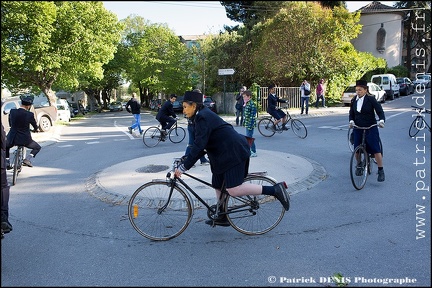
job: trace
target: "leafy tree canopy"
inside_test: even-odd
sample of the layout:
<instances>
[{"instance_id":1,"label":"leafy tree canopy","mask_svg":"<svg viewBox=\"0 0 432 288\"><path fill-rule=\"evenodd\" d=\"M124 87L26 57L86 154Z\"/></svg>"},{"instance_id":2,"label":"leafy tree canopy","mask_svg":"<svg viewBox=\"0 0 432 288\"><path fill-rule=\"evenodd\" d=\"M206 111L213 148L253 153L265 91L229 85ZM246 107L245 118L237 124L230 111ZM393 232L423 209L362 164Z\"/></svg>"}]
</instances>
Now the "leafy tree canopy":
<instances>
[{"instance_id":1,"label":"leafy tree canopy","mask_svg":"<svg viewBox=\"0 0 432 288\"><path fill-rule=\"evenodd\" d=\"M103 65L113 58L122 27L118 22L116 15L105 9L101 1L1 1L1 68L2 84L11 90L15 88L41 90L55 103L55 97L51 87L55 82L59 86L72 89L77 87L80 78L84 77L100 79L103 77Z\"/></svg>"}]
</instances>

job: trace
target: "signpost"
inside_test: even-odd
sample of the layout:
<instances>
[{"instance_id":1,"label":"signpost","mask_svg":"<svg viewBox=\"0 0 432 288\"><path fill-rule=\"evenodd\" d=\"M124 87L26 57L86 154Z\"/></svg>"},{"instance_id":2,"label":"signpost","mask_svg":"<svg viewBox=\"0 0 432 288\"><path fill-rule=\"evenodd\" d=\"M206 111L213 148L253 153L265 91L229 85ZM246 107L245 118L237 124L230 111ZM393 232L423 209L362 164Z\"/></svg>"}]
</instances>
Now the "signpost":
<instances>
[{"instance_id":1,"label":"signpost","mask_svg":"<svg viewBox=\"0 0 432 288\"><path fill-rule=\"evenodd\" d=\"M228 68L226 69L218 69L218 75L220 76L229 75L233 75L235 72L236 71L232 68Z\"/></svg>"},{"instance_id":2,"label":"signpost","mask_svg":"<svg viewBox=\"0 0 432 288\"><path fill-rule=\"evenodd\" d=\"M236 71L232 68L228 68L224 69L218 69L218 75L220 76L233 75L235 72ZM226 100L226 88L225 77L223 78L224 82L223 83L224 87L224 91L223 95L224 101L224 112L227 113Z\"/></svg>"}]
</instances>

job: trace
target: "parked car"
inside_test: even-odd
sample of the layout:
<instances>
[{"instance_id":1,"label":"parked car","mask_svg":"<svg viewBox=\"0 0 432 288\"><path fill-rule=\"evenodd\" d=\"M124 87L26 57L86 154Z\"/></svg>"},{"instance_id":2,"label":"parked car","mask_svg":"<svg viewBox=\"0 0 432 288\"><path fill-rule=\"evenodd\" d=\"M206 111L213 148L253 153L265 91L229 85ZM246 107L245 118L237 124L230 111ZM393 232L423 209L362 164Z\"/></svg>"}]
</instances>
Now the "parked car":
<instances>
[{"instance_id":1,"label":"parked car","mask_svg":"<svg viewBox=\"0 0 432 288\"><path fill-rule=\"evenodd\" d=\"M424 85L425 88L430 88L431 86L431 75L429 74L420 74L419 76L418 74L416 80L413 81L414 87L418 85Z\"/></svg>"},{"instance_id":2,"label":"parked car","mask_svg":"<svg viewBox=\"0 0 432 288\"><path fill-rule=\"evenodd\" d=\"M400 94L399 89L399 85L396 80L396 78L394 74L375 74L377 75L372 75L371 80L370 82L374 83L381 87L382 90L384 90L387 96L392 101L395 97L399 97Z\"/></svg>"},{"instance_id":3,"label":"parked car","mask_svg":"<svg viewBox=\"0 0 432 288\"><path fill-rule=\"evenodd\" d=\"M79 114L79 113L83 113L81 114L84 115L87 113L82 104L74 103L70 103L71 107L72 105L73 112L75 116Z\"/></svg>"},{"instance_id":4,"label":"parked car","mask_svg":"<svg viewBox=\"0 0 432 288\"><path fill-rule=\"evenodd\" d=\"M159 110L161 107L161 99L152 99L150 102L150 109L153 110L159 111Z\"/></svg>"},{"instance_id":5,"label":"parked car","mask_svg":"<svg viewBox=\"0 0 432 288\"><path fill-rule=\"evenodd\" d=\"M215 113L217 114L217 110L216 103L212 98L211 96L204 96L203 106L204 105L206 106Z\"/></svg>"},{"instance_id":6,"label":"parked car","mask_svg":"<svg viewBox=\"0 0 432 288\"><path fill-rule=\"evenodd\" d=\"M118 101L116 101L111 103L110 102L109 108L110 112L121 111L123 111L123 107L122 102Z\"/></svg>"},{"instance_id":7,"label":"parked car","mask_svg":"<svg viewBox=\"0 0 432 288\"><path fill-rule=\"evenodd\" d=\"M3 100L1 108L1 121L3 124L6 133L10 130L9 121L9 113L11 109L16 109L20 108L21 104L21 98L29 96L33 98L33 104L31 107L30 111L34 113L35 119L40 131L45 132L49 131L57 119L57 110L56 106L50 105L49 99L43 94L38 95L28 94L24 94L22 95L13 97Z\"/></svg>"},{"instance_id":8,"label":"parked car","mask_svg":"<svg viewBox=\"0 0 432 288\"><path fill-rule=\"evenodd\" d=\"M403 77L399 78L396 78L397 82L399 85L399 89L400 95L406 95L413 94L415 89L415 87L412 81L407 77Z\"/></svg>"},{"instance_id":9,"label":"parked car","mask_svg":"<svg viewBox=\"0 0 432 288\"><path fill-rule=\"evenodd\" d=\"M178 96L176 100L176 101L173 102L173 108L174 112L181 112L182 114L183 110L183 100L184 96Z\"/></svg>"},{"instance_id":10,"label":"parked car","mask_svg":"<svg viewBox=\"0 0 432 288\"><path fill-rule=\"evenodd\" d=\"M383 103L385 102L386 98L386 92L379 87L378 85L371 82L367 83L369 91L369 92L374 95L378 102ZM349 106L351 102L351 99L356 95L355 88L355 83L352 84L346 88L342 95L342 99L341 97L342 102L345 106Z\"/></svg>"},{"instance_id":11,"label":"parked car","mask_svg":"<svg viewBox=\"0 0 432 288\"><path fill-rule=\"evenodd\" d=\"M67 122L70 122L71 118L71 113L69 103L64 99L57 99L56 103L58 119L59 120Z\"/></svg>"}]
</instances>

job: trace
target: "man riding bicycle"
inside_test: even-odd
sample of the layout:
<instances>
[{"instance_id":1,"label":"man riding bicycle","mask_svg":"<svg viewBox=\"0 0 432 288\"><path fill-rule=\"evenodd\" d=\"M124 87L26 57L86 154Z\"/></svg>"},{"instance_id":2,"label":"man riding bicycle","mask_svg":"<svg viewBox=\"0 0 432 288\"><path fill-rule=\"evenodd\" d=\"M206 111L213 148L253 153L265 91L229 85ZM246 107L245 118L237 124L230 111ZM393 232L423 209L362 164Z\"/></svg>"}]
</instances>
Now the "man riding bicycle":
<instances>
[{"instance_id":1,"label":"man riding bicycle","mask_svg":"<svg viewBox=\"0 0 432 288\"><path fill-rule=\"evenodd\" d=\"M174 94L170 94L170 99L165 102L158 112L156 118L160 123L162 127L162 135L164 139L167 134L166 129L170 129L175 122L177 117L174 111L173 106L173 102L175 102L177 98L178 97Z\"/></svg>"},{"instance_id":2,"label":"man riding bicycle","mask_svg":"<svg viewBox=\"0 0 432 288\"><path fill-rule=\"evenodd\" d=\"M289 129L285 126L287 122L287 117L286 113L285 113L277 107L278 102L283 103L287 103L287 100L280 99L276 94L275 91L275 85L271 84L268 88L269 93L268 98L268 103L267 112L276 119L275 124L274 122L275 127L279 122L283 121L282 128L283 130L287 130Z\"/></svg>"},{"instance_id":3,"label":"man riding bicycle","mask_svg":"<svg viewBox=\"0 0 432 288\"><path fill-rule=\"evenodd\" d=\"M29 111L33 103L33 99L30 97L26 97L21 100L21 105L19 109L14 109L10 110L9 118L10 130L8 133L7 138L6 153L7 169L12 169L9 158L10 152L9 150L14 146L24 146L27 148L31 149L31 151L26 157L23 161L23 164L30 167L34 167L33 166L30 159L35 157L40 150L41 150L41 146L37 142L33 140L30 131L30 125L32 126L35 132L37 132L38 128L35 118L34 113Z\"/></svg>"}]
</instances>

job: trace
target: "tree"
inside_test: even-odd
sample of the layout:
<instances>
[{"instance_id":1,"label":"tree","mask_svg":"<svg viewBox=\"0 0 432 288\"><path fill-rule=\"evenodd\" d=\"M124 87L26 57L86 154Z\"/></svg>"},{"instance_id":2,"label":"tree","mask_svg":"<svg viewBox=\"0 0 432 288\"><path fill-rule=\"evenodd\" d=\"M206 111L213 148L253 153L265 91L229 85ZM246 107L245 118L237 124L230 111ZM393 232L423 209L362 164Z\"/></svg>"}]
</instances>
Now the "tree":
<instances>
[{"instance_id":1,"label":"tree","mask_svg":"<svg viewBox=\"0 0 432 288\"><path fill-rule=\"evenodd\" d=\"M51 104L55 105L55 95L51 88L54 84L65 89L77 88L82 77L101 79L103 75L103 65L113 58L116 47L120 37L121 26L118 22L116 15L105 9L101 1L79 1L75 2L63 1L1 1L1 70L2 84L12 91L17 88L26 89L40 89L49 97Z\"/></svg>"},{"instance_id":2,"label":"tree","mask_svg":"<svg viewBox=\"0 0 432 288\"><path fill-rule=\"evenodd\" d=\"M427 55L431 55L431 44L430 40L431 26L431 1L400 1L395 4L396 8L406 9L405 21L403 22L404 28L404 32L407 36L403 38L408 40L407 41L404 46L406 49L405 65L408 70L414 72L424 64L424 69L429 66L429 70L432 65L430 65L430 57L424 57ZM412 51L419 51L423 48L425 52L422 57L419 57L413 61L412 56L413 55ZM416 63L420 67L415 67L414 71L411 70Z\"/></svg>"},{"instance_id":3,"label":"tree","mask_svg":"<svg viewBox=\"0 0 432 288\"><path fill-rule=\"evenodd\" d=\"M162 24L152 24L141 17L132 15L122 20L126 28L124 31L119 51L116 56L123 60L123 73L126 79L139 89L142 103L149 104L150 96L157 95L157 93L169 94L173 93L182 94L191 88L191 80L189 76L192 72L192 58L187 48L172 31Z\"/></svg>"}]
</instances>

